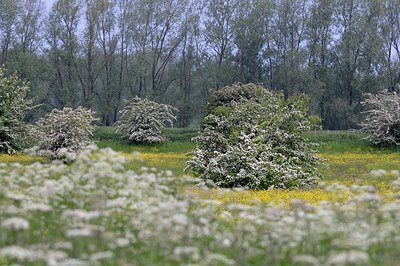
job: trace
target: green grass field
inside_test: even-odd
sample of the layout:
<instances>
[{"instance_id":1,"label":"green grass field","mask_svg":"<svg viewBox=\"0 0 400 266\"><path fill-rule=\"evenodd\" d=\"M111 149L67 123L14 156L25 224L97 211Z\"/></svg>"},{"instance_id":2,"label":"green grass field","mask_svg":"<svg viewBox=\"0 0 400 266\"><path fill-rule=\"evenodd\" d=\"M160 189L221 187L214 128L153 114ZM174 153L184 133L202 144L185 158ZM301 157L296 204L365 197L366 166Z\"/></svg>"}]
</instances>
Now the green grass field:
<instances>
[{"instance_id":1,"label":"green grass field","mask_svg":"<svg viewBox=\"0 0 400 266\"><path fill-rule=\"evenodd\" d=\"M390 174L378 176L370 174L372 170L382 169L387 171L400 170L400 147L373 147L359 133L347 131L313 131L304 134L304 137L319 145L316 149L323 161L319 171L322 177L322 182L328 184L338 183L350 186L354 184L365 185L373 185L384 195L392 196L391 184L396 176ZM189 152L195 149L195 144L190 140L197 135L198 129L183 128L163 129L168 141L160 144L134 144L130 143L117 134L112 127L96 127L93 137L99 148L111 148L134 158L139 157L143 160L136 160L128 168L139 171L142 166L162 170L171 170L175 176L182 176L186 162L190 157ZM219 199L230 201L237 201L243 203L252 202L255 198L264 202L278 202L282 201L288 203L293 198L300 198L315 203L326 199L333 200L337 198L323 190L317 189L315 191L307 192L297 190L255 191L251 193L243 192L239 193L235 192L224 193L224 197L218 196ZM0 155L0 162L19 162L27 164L39 160L43 162L43 158L35 158L19 154L17 155ZM212 197L207 193L204 197Z\"/></svg>"},{"instance_id":2,"label":"green grass field","mask_svg":"<svg viewBox=\"0 0 400 266\"><path fill-rule=\"evenodd\" d=\"M328 184L337 183L348 185L356 184L365 185L374 185L382 194L391 195L391 183L395 177L391 175L376 176L369 174L373 170L382 169L387 171L400 170L400 147L373 147L359 133L347 131L313 131L304 134L304 137L318 144L317 152L324 160L324 164L319 168L322 176L322 181ZM139 152L143 158L143 165L163 170L172 170L175 175L182 176L186 161L191 157L187 154L195 148L195 144L191 142L191 138L197 135L197 129L164 129L169 142L159 144L131 144L114 133L113 128L98 127L94 134L94 139L98 140L97 144L101 148L108 147L126 153ZM284 202L289 202L291 197L298 197L306 199L312 202L327 199L332 199L331 195L320 195L326 191L317 190L313 193L307 192L304 196L302 191L296 190L292 191L281 191L281 193L266 191L253 192L250 196L242 196L248 193L234 193L235 195L226 195L229 201L238 198L240 202L252 202L253 196L266 202L272 200L279 201L279 194Z\"/></svg>"},{"instance_id":3,"label":"green grass field","mask_svg":"<svg viewBox=\"0 0 400 266\"><path fill-rule=\"evenodd\" d=\"M398 172L400 164L399 148L374 148L357 133L318 131L305 133L306 138L319 144L318 153L325 163L319 170L323 180L321 186L310 190L262 190L256 191L210 189L192 186L192 177L184 177L183 168L195 146L190 139L198 134L196 129L165 129L168 141L162 144L140 145L126 142L110 128L97 127L93 137L100 148L110 147L122 154L100 150L69 165L29 156L22 153L0 156L0 265L228 265L397 265L400 258L398 250L400 243L400 200L400 181Z\"/></svg>"}]
</instances>

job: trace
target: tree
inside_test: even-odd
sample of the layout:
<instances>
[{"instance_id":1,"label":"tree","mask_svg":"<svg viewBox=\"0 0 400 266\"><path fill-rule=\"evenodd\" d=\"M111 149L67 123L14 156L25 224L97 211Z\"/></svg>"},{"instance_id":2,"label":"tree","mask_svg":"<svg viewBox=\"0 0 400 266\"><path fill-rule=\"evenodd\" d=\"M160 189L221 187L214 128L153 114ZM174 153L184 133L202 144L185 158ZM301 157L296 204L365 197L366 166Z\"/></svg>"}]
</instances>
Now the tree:
<instances>
[{"instance_id":1,"label":"tree","mask_svg":"<svg viewBox=\"0 0 400 266\"><path fill-rule=\"evenodd\" d=\"M27 112L33 108L33 101L27 99L27 94L29 90L28 84L19 79L16 74L5 76L5 70L0 67L0 152L13 153L17 149L23 147L27 140L26 136L28 127L24 120Z\"/></svg>"},{"instance_id":2,"label":"tree","mask_svg":"<svg viewBox=\"0 0 400 266\"><path fill-rule=\"evenodd\" d=\"M132 18L129 24L129 31L133 38L133 47L135 52L137 72L134 90L132 92L133 95L144 95L159 101L163 99L167 91L176 78L169 74L169 67L183 38L181 32L182 24L184 20L185 8L188 1L176 0L158 0L154 1L144 0L136 0L131 2L134 7L132 14Z\"/></svg>"},{"instance_id":3,"label":"tree","mask_svg":"<svg viewBox=\"0 0 400 266\"><path fill-rule=\"evenodd\" d=\"M48 114L37 121L31 133L33 137L37 140L39 150L50 152L51 158L63 158L67 154L78 154L81 152L91 143L90 137L94 130L92 123L96 120L94 117L94 112L89 109L81 107L75 109L66 107L60 110L58 109L54 109Z\"/></svg>"},{"instance_id":4,"label":"tree","mask_svg":"<svg viewBox=\"0 0 400 266\"><path fill-rule=\"evenodd\" d=\"M321 117L326 126L330 121L325 120L327 110L326 106L336 94L335 90L331 90L334 86L334 73L333 69L330 65L330 49L332 48L333 36L333 14L335 5L333 0L314 0L310 10L310 16L307 22L307 26L305 32L307 44L308 67L307 76L307 85L306 92L309 95L313 95L310 106L313 112Z\"/></svg>"},{"instance_id":5,"label":"tree","mask_svg":"<svg viewBox=\"0 0 400 266\"><path fill-rule=\"evenodd\" d=\"M96 0L94 3L93 9L97 14L96 29L97 43L101 51L103 68L99 76L101 84L100 89L97 91L98 95L97 100L100 107L98 111L104 124L108 126L113 124L115 122L121 98L122 87L118 87L117 62L117 55L118 39L116 29L117 24L116 17L116 0Z\"/></svg>"},{"instance_id":6,"label":"tree","mask_svg":"<svg viewBox=\"0 0 400 266\"><path fill-rule=\"evenodd\" d=\"M15 23L17 19L18 7L16 1L12 0L2 0L0 3L0 39L1 51L0 64L2 65L6 63L8 59L9 54L13 39L13 34L15 27Z\"/></svg>"},{"instance_id":7,"label":"tree","mask_svg":"<svg viewBox=\"0 0 400 266\"><path fill-rule=\"evenodd\" d=\"M161 104L145 99L134 97L122 111L122 114L118 121L115 123L116 131L122 133L124 137L130 141L138 143L147 143L162 142L166 139L162 135L161 130L166 122L173 126L173 120L177 120L173 113L179 111L175 108L165 104Z\"/></svg>"},{"instance_id":8,"label":"tree","mask_svg":"<svg viewBox=\"0 0 400 266\"><path fill-rule=\"evenodd\" d=\"M211 51L207 53L209 68L208 75L212 82L211 86L217 88L221 88L226 85L235 81L235 73L233 65L233 27L232 27L234 15L236 11L236 1L232 0L214 0L210 1L206 1L206 13L205 30L204 35L208 50Z\"/></svg>"},{"instance_id":9,"label":"tree","mask_svg":"<svg viewBox=\"0 0 400 266\"><path fill-rule=\"evenodd\" d=\"M39 47L40 41L40 33L42 21L44 6L42 0L19 0L19 12L15 30L16 34L16 48L20 51L24 53L29 52L36 52Z\"/></svg>"},{"instance_id":10,"label":"tree","mask_svg":"<svg viewBox=\"0 0 400 266\"><path fill-rule=\"evenodd\" d=\"M330 105L331 112L325 114L325 119L334 122L331 124L338 126L330 127L336 129L351 128L357 126L357 115L355 110L359 105L362 93L374 90L372 81L377 71L375 57L380 55L380 49L370 49L373 47L372 42L379 39L376 34L377 20L379 17L379 6L374 5L375 0L342 0L337 2L334 10L336 34L339 36L333 48L336 53L332 53L332 63L335 67L336 83L333 92L335 96L330 102L335 102L346 103L346 105ZM339 116L343 119L338 120Z\"/></svg>"},{"instance_id":11,"label":"tree","mask_svg":"<svg viewBox=\"0 0 400 266\"><path fill-rule=\"evenodd\" d=\"M94 99L95 97L95 91L96 83L100 74L102 68L102 64L99 58L101 57L99 49L96 45L97 35L98 13L96 9L96 0L86 0L85 21L85 28L83 36L83 41L85 57L85 79L85 83L83 93L82 106L87 108L91 108L95 103Z\"/></svg>"},{"instance_id":12,"label":"tree","mask_svg":"<svg viewBox=\"0 0 400 266\"><path fill-rule=\"evenodd\" d=\"M58 107L61 106L78 106L82 97L82 89L84 86L84 78L79 70L78 55L80 50L78 36L79 29L78 27L80 19L79 12L81 8L81 0L57 0L53 6L47 21L46 30L46 40L49 47L48 54L53 67L55 71L55 74L51 89L50 105Z\"/></svg>"},{"instance_id":13,"label":"tree","mask_svg":"<svg viewBox=\"0 0 400 266\"><path fill-rule=\"evenodd\" d=\"M207 181L212 181L215 185L226 188L237 187L247 187L253 189L282 188L298 187L305 188L314 185L317 178L316 169L319 160L314 154L311 144L301 137L301 133L310 129L313 123L313 117L308 114L307 98L301 95L292 97L286 101L282 93L272 93L259 85L251 84L234 84L215 92L209 103L207 116L204 118L199 137L195 138L198 148L193 152L194 158L188 162L185 170Z\"/></svg>"},{"instance_id":14,"label":"tree","mask_svg":"<svg viewBox=\"0 0 400 266\"><path fill-rule=\"evenodd\" d=\"M200 26L201 12L202 7L194 1L191 0L190 7L186 9L184 16L185 18L181 28L183 39L178 49L179 55L175 64L177 80L177 85L179 88L179 94L177 103L179 111L178 118L178 127L187 127L193 118L195 110L200 108L196 108L203 102L197 99L194 101L193 97L196 87L196 83L199 79L197 74L201 68L201 63L200 54L202 50L200 46L201 38Z\"/></svg>"},{"instance_id":15,"label":"tree","mask_svg":"<svg viewBox=\"0 0 400 266\"><path fill-rule=\"evenodd\" d=\"M387 72L383 74L386 79L387 89L390 91L396 91L397 86L400 82L400 39L400 2L395 0L384 0L383 3L383 10L382 23L380 28L381 40L383 40L385 58L383 61Z\"/></svg>"},{"instance_id":16,"label":"tree","mask_svg":"<svg viewBox=\"0 0 400 266\"><path fill-rule=\"evenodd\" d=\"M239 75L236 81L245 83L254 82L254 83L263 81L263 66L262 49L265 43L266 32L265 34L267 20L272 13L270 1L266 0L252 0L250 1L237 1L236 14L234 14L232 25L233 31L233 40L237 49L235 56L235 63L239 69Z\"/></svg>"},{"instance_id":17,"label":"tree","mask_svg":"<svg viewBox=\"0 0 400 266\"><path fill-rule=\"evenodd\" d=\"M270 86L274 89L283 91L286 97L296 93L305 91L303 67L306 61L306 55L304 47L306 23L308 16L307 0L280 0L276 2L272 18L267 32L268 38L267 48L265 52L266 58L269 63L267 67L271 69L271 81Z\"/></svg>"},{"instance_id":18,"label":"tree","mask_svg":"<svg viewBox=\"0 0 400 266\"><path fill-rule=\"evenodd\" d=\"M400 95L394 92L383 91L375 95L371 94L365 94L366 100L362 104L367 106L371 109L365 112L367 115L365 121L360 124L361 128L360 131L366 134L365 138L374 144L383 146L392 145L400 145Z\"/></svg>"}]
</instances>

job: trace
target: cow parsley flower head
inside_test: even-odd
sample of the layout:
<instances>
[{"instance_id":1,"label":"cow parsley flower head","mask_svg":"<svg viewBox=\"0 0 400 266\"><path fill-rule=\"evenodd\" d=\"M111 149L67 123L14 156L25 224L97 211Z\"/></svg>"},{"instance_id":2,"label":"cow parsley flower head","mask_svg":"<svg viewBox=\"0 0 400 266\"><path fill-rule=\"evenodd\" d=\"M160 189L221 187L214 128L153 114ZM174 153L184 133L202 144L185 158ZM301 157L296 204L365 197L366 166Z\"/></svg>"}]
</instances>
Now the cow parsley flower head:
<instances>
[{"instance_id":1,"label":"cow parsley flower head","mask_svg":"<svg viewBox=\"0 0 400 266\"><path fill-rule=\"evenodd\" d=\"M67 237L89 237L93 235L94 234L93 230L92 230L88 228L74 228L72 229L68 229L65 234L66 234Z\"/></svg>"},{"instance_id":2,"label":"cow parsley flower head","mask_svg":"<svg viewBox=\"0 0 400 266\"><path fill-rule=\"evenodd\" d=\"M369 254L364 251L354 250L350 250L348 251L338 252L334 252L330 254L326 262L326 265L338 266L351 264L352 265L367 265L370 263Z\"/></svg>"},{"instance_id":3,"label":"cow parsley flower head","mask_svg":"<svg viewBox=\"0 0 400 266\"><path fill-rule=\"evenodd\" d=\"M19 261L32 260L34 260L36 257L35 253L32 251L28 249L18 246L8 246L1 249L0 250L0 256L5 257L7 257L15 259Z\"/></svg>"},{"instance_id":4,"label":"cow parsley flower head","mask_svg":"<svg viewBox=\"0 0 400 266\"><path fill-rule=\"evenodd\" d=\"M29 221L23 218L19 217L11 217L1 222L1 227L5 229L22 230L28 230L29 228Z\"/></svg>"}]
</instances>

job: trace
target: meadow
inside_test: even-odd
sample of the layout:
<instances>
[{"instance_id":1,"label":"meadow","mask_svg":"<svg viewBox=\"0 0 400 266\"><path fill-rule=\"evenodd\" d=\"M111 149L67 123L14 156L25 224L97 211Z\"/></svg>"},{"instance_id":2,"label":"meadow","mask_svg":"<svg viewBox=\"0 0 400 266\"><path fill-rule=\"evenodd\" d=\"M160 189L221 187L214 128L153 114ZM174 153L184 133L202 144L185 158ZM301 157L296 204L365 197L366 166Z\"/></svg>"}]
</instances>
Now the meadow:
<instances>
[{"instance_id":1,"label":"meadow","mask_svg":"<svg viewBox=\"0 0 400 266\"><path fill-rule=\"evenodd\" d=\"M318 154L325 160L319 171L322 177L320 186L311 190L269 190L261 191L212 189L194 185L197 179L183 176L183 168L195 146L190 140L196 133L196 129L166 129L168 142L162 144L134 145L125 141L110 128L98 127L93 137L100 149L89 155L83 155L75 162L68 165L22 154L0 155L0 265L397 265L400 258L400 174L400 150L394 147L380 148L370 146L357 132L308 132L305 137L319 143Z\"/></svg>"},{"instance_id":2,"label":"meadow","mask_svg":"<svg viewBox=\"0 0 400 266\"><path fill-rule=\"evenodd\" d=\"M299 199L306 200L311 203L317 203L324 200L335 201L343 201L343 196L335 193L326 191L325 186L333 184L340 184L348 186L355 185L374 185L380 194L386 198L392 198L394 194L392 183L397 177L396 171L400 170L400 147L373 147L366 141L360 133L347 131L313 131L305 134L304 137L319 145L316 149L318 154L323 160L320 170L322 187L307 191L297 190L281 190L277 189L266 191L235 191L207 190L207 192L195 189L193 192L206 198L215 198L222 201L249 204L257 200L267 203L282 203L289 204L292 199ZM94 135L100 148L110 147L114 150L126 153L138 152L143 160L141 164L136 166L135 170L139 170L140 166L154 167L160 170L171 170L175 176L182 176L186 161L190 158L189 152L196 148L191 139L198 134L196 129L165 129L165 134L170 141L162 144L143 145L134 145L125 141L119 136L115 134L112 128L98 127ZM386 173L378 170L386 170Z\"/></svg>"}]
</instances>

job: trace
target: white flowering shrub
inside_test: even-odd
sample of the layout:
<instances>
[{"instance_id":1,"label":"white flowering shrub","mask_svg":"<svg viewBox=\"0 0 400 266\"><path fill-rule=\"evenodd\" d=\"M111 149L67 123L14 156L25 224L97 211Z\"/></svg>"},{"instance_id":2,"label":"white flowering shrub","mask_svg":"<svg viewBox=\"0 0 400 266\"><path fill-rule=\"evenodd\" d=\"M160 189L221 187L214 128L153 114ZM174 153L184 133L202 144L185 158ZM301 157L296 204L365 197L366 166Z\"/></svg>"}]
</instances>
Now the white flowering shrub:
<instances>
[{"instance_id":1,"label":"white flowering shrub","mask_svg":"<svg viewBox=\"0 0 400 266\"><path fill-rule=\"evenodd\" d=\"M80 155L70 166L54 161L48 164L35 163L30 165L12 164L0 164L0 265L226 265L397 265L400 258L398 247L400 243L400 200L394 197L389 200L381 199L373 187L333 185L326 188L328 193L343 194L345 202L324 202L314 205L301 200L293 200L289 206L257 204L247 205L200 198L198 192L207 194L214 193L223 195L224 191L189 187L192 178L180 178L144 168L140 174L126 168L138 162L130 160L129 156L118 154L109 149L95 151L92 155ZM393 185L400 192L400 179L397 171Z\"/></svg>"},{"instance_id":2,"label":"white flowering shrub","mask_svg":"<svg viewBox=\"0 0 400 266\"><path fill-rule=\"evenodd\" d=\"M185 170L220 187L247 187L253 189L282 188L290 188L295 187L306 188L314 185L318 177L316 170L318 163L318 158L314 153L312 145L302 137L301 133L310 129L313 124L313 118L308 114L307 99L303 96L295 96L286 101L282 94L268 91L260 85L250 84L235 84L218 91L213 97L209 105L209 113L204 119L199 136L194 139L198 146L193 154L194 158L189 161Z\"/></svg>"},{"instance_id":3,"label":"white flowering shrub","mask_svg":"<svg viewBox=\"0 0 400 266\"><path fill-rule=\"evenodd\" d=\"M169 123L171 126L176 119L174 112L178 111L177 109L169 105L156 103L147 99L142 99L138 97L134 97L122 111L120 119L115 123L116 131L123 134L124 137L130 141L137 143L148 143L163 142L165 139L161 131L165 124Z\"/></svg>"},{"instance_id":4,"label":"white flowering shrub","mask_svg":"<svg viewBox=\"0 0 400 266\"><path fill-rule=\"evenodd\" d=\"M16 74L8 76L5 75L5 70L0 67L0 152L9 153L13 153L17 149L22 148L27 139L27 125L24 120L28 111L34 107L32 100L27 100L27 95L29 88L27 84L19 79Z\"/></svg>"},{"instance_id":5,"label":"white flowering shrub","mask_svg":"<svg viewBox=\"0 0 400 266\"><path fill-rule=\"evenodd\" d=\"M371 108L366 113L367 115L365 121L360 124L361 128L360 131L366 134L366 139L376 145L388 146L389 145L400 145L400 95L395 92L383 91L375 95L371 94L364 94L367 98L362 104Z\"/></svg>"},{"instance_id":6,"label":"white flowering shrub","mask_svg":"<svg viewBox=\"0 0 400 266\"><path fill-rule=\"evenodd\" d=\"M94 117L94 112L83 107L73 108L66 107L60 110L58 109L53 109L49 114L37 121L31 132L32 136L38 141L38 149L42 151L46 151L50 153L51 157L56 158L60 158L71 155L78 154L84 150L86 146L92 143L90 137L94 130L92 123L96 120Z\"/></svg>"}]
</instances>

